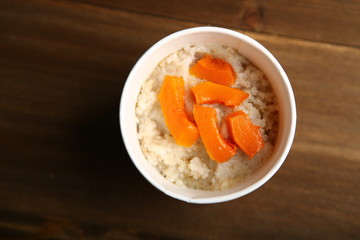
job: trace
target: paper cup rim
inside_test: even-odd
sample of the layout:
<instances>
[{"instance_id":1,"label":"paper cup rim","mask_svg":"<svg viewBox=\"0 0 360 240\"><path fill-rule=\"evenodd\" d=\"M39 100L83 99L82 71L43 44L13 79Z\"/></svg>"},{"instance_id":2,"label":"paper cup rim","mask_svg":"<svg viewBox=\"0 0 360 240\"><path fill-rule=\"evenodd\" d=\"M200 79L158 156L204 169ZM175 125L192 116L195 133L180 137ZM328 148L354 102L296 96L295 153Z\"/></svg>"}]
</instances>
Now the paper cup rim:
<instances>
[{"instance_id":1,"label":"paper cup rim","mask_svg":"<svg viewBox=\"0 0 360 240\"><path fill-rule=\"evenodd\" d=\"M276 59L267 49L255 40L244 34L229 29L218 27L206 27L197 27L181 30L171 34L163 38L150 47L139 59L134 66L129 74L124 86L120 100L119 120L121 132L124 144L133 163L143 176L155 187L166 194L176 199L191 203L203 204L218 203L232 200L248 194L262 186L265 183L277 172L285 160L289 152L294 139L296 126L296 107L294 94L289 80L285 72L278 61ZM232 36L236 38L243 43L247 43L261 51L272 63L279 72L286 88L287 98L289 101L291 113L289 114L290 120L289 130L284 148L280 157L272 167L261 179L239 191L223 195L211 197L207 197L191 198L168 190L157 182L153 178L136 159L134 150L132 146L133 143L126 134L127 129L125 129L126 115L124 111L127 97L131 90L131 85L130 81L141 66L149 57L163 45L180 37L196 33L207 33L219 33Z\"/></svg>"}]
</instances>

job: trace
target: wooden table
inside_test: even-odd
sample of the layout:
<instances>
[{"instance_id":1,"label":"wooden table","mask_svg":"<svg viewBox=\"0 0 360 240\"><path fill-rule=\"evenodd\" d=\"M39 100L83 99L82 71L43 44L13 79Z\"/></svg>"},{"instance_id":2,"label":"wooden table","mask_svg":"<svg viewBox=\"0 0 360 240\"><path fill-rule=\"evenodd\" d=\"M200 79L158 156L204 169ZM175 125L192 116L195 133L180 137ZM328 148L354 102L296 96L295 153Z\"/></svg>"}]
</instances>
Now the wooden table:
<instances>
[{"instance_id":1,"label":"wooden table","mask_svg":"<svg viewBox=\"0 0 360 240\"><path fill-rule=\"evenodd\" d=\"M272 239L360 239L360 1L328 1L322 0L284 1L227 0L221 1L140 0L124 1L97 0L57 1L32 0L24 1L0 0L0 239ZM256 39L273 53L288 74L296 96L298 116L296 137L291 151L283 166L271 180L258 190L244 197L228 202L210 205L193 205L170 198L151 186L135 168L125 150L121 137L118 118L119 99L126 78L133 65L143 52L159 39L178 30L201 25L223 26L242 32Z\"/></svg>"}]
</instances>

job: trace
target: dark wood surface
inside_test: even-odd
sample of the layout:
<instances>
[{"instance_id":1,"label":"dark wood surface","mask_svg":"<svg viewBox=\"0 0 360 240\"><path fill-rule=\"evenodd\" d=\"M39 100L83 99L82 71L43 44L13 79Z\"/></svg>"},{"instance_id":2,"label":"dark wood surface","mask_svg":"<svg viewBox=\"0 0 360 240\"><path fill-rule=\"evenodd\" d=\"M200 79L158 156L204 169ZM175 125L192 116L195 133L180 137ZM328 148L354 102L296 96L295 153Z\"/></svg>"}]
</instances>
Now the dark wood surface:
<instances>
[{"instance_id":1,"label":"dark wood surface","mask_svg":"<svg viewBox=\"0 0 360 240\"><path fill-rule=\"evenodd\" d=\"M360 239L360 73L360 1L231 1L96 1L54 1L36 0L22 1L0 0L0 239ZM132 66L145 50L158 40L174 31L201 25L212 25L232 28L253 37L270 50L283 66L291 81L297 101L298 121L296 136L291 152L279 172L264 186L247 196L228 202L210 205L192 205L168 197L150 185L134 167L127 154L121 139L118 117L119 101L123 85Z\"/></svg>"}]
</instances>

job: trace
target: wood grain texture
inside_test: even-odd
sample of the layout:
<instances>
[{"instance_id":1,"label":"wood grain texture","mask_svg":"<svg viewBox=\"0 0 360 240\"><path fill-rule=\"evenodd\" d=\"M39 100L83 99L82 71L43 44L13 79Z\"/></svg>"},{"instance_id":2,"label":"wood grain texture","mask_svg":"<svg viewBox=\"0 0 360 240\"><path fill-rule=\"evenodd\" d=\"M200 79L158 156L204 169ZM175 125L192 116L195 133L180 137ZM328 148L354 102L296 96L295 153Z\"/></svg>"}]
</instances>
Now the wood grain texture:
<instances>
[{"instance_id":1,"label":"wood grain texture","mask_svg":"<svg viewBox=\"0 0 360 240\"><path fill-rule=\"evenodd\" d=\"M198 25L196 17L188 21L156 16L150 10L145 14L135 11L130 12L96 5L63 1L8 1L0 0L0 216L0 239L266 239L358 239L360 235L360 189L359 185L360 155L359 97L360 93L359 71L360 49L251 32L244 32L266 46L282 64L290 79L296 96L298 115L298 125L294 145L284 165L270 181L258 190L242 198L229 202L211 205L192 205L167 197L149 184L133 166L122 143L118 120L118 108L121 91L128 73L139 56L157 40L177 30Z\"/></svg>"},{"instance_id":2,"label":"wood grain texture","mask_svg":"<svg viewBox=\"0 0 360 240\"><path fill-rule=\"evenodd\" d=\"M305 0L299 1L277 0L268 1L254 0L223 0L219 1L209 0L188 1L176 0L169 1L165 0L139 0L135 1L93 0L78 0L84 2L96 3L101 6L123 10L127 10L169 18L196 22L203 25L216 25L225 27L236 28L291 37L338 44L345 45L360 46L360 11L359 2L355 0L336 1L322 0Z\"/></svg>"}]
</instances>

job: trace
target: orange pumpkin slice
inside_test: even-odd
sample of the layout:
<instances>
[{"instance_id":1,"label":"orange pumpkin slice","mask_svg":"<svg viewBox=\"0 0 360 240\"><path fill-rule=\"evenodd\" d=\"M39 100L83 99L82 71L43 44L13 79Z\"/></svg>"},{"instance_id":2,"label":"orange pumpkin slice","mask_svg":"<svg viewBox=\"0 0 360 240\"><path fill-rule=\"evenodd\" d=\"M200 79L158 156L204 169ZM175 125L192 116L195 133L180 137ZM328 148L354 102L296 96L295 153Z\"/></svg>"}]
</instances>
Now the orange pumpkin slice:
<instances>
[{"instance_id":1,"label":"orange pumpkin slice","mask_svg":"<svg viewBox=\"0 0 360 240\"><path fill-rule=\"evenodd\" d=\"M236 75L231 65L227 62L221 59L217 58L213 58L209 55L206 55L190 68L189 73L199 78L207 80L216 83L224 85L229 86L234 84L236 79Z\"/></svg>"},{"instance_id":2,"label":"orange pumpkin slice","mask_svg":"<svg viewBox=\"0 0 360 240\"><path fill-rule=\"evenodd\" d=\"M208 104L219 103L223 104L227 106L235 106L241 104L250 94L246 93L239 89L226 86L210 82L205 82L192 87L192 91L194 95L197 104Z\"/></svg>"},{"instance_id":3,"label":"orange pumpkin slice","mask_svg":"<svg viewBox=\"0 0 360 240\"><path fill-rule=\"evenodd\" d=\"M184 81L181 77L171 76L166 75L164 79L160 92L158 96L165 121L167 127L174 138L176 143L182 146L189 147L196 142L199 136L199 132L195 124L188 120L185 110L185 96Z\"/></svg>"},{"instance_id":4,"label":"orange pumpkin slice","mask_svg":"<svg viewBox=\"0 0 360 240\"><path fill-rule=\"evenodd\" d=\"M224 139L221 135L218 129L217 125L217 121L216 110L213 108L205 107L195 104L193 109L193 113L202 141L207 152L210 158L220 163L225 162L235 155L236 151L236 145L229 142Z\"/></svg>"},{"instance_id":5,"label":"orange pumpkin slice","mask_svg":"<svg viewBox=\"0 0 360 240\"><path fill-rule=\"evenodd\" d=\"M259 126L253 125L247 114L242 111L237 111L228 115L225 120L227 124L230 134L233 140L236 144L239 147L248 155L250 159L254 157L259 150L264 146L264 142L261 134Z\"/></svg>"}]
</instances>

